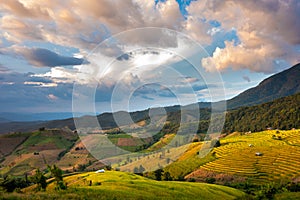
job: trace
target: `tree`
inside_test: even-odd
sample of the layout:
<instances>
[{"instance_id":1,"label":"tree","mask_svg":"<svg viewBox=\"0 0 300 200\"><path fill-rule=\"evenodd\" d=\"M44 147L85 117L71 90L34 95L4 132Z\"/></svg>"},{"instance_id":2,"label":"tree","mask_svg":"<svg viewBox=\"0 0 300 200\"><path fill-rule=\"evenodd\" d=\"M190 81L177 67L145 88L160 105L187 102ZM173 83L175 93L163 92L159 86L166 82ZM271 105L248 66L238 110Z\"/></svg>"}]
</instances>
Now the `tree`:
<instances>
[{"instance_id":1,"label":"tree","mask_svg":"<svg viewBox=\"0 0 300 200\"><path fill-rule=\"evenodd\" d=\"M145 170L145 169L141 164L139 167L139 173L143 173Z\"/></svg>"},{"instance_id":2,"label":"tree","mask_svg":"<svg viewBox=\"0 0 300 200\"><path fill-rule=\"evenodd\" d=\"M25 179L21 178L13 177L9 176L5 176L3 180L0 179L0 190L2 186L7 192L13 192L15 189L20 188L24 188L28 186L28 184Z\"/></svg>"},{"instance_id":3,"label":"tree","mask_svg":"<svg viewBox=\"0 0 300 200\"><path fill-rule=\"evenodd\" d=\"M158 169L154 171L154 173L156 180L161 181L161 178L163 173L163 169Z\"/></svg>"},{"instance_id":4,"label":"tree","mask_svg":"<svg viewBox=\"0 0 300 200\"><path fill-rule=\"evenodd\" d=\"M79 172L83 172L86 168L86 165L84 164L79 164L77 168Z\"/></svg>"},{"instance_id":5,"label":"tree","mask_svg":"<svg viewBox=\"0 0 300 200\"><path fill-rule=\"evenodd\" d=\"M42 189L43 190L45 190L47 186L46 177L44 175L40 170L41 169L37 169L34 176L33 177L33 181L36 185L37 184L36 190L39 191Z\"/></svg>"},{"instance_id":6,"label":"tree","mask_svg":"<svg viewBox=\"0 0 300 200\"><path fill-rule=\"evenodd\" d=\"M166 159L167 164L169 164L171 161L171 159L169 158Z\"/></svg>"},{"instance_id":7,"label":"tree","mask_svg":"<svg viewBox=\"0 0 300 200\"><path fill-rule=\"evenodd\" d=\"M62 174L62 170L55 165L52 166L52 167L48 165L48 169L49 169L53 178L55 179L56 183L56 189L61 189L65 190L67 188L65 183L64 183Z\"/></svg>"},{"instance_id":8,"label":"tree","mask_svg":"<svg viewBox=\"0 0 300 200\"><path fill-rule=\"evenodd\" d=\"M163 175L163 180L167 181L171 181L172 179L172 178L169 172L165 172Z\"/></svg>"},{"instance_id":9,"label":"tree","mask_svg":"<svg viewBox=\"0 0 300 200\"><path fill-rule=\"evenodd\" d=\"M211 147L220 147L221 145L220 141L216 139L213 139L211 142Z\"/></svg>"},{"instance_id":10,"label":"tree","mask_svg":"<svg viewBox=\"0 0 300 200\"><path fill-rule=\"evenodd\" d=\"M133 173L134 172L135 174L139 173L139 171L138 167L134 167Z\"/></svg>"}]
</instances>

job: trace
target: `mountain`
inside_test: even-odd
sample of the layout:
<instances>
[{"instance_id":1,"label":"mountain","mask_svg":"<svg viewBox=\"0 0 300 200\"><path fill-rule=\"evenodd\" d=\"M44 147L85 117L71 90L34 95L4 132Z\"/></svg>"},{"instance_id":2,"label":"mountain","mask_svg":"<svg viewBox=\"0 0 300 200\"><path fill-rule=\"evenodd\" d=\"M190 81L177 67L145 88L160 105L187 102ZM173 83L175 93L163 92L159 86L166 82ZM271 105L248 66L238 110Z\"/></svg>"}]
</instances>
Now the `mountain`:
<instances>
[{"instance_id":1,"label":"mountain","mask_svg":"<svg viewBox=\"0 0 300 200\"><path fill-rule=\"evenodd\" d=\"M6 121L17 121L21 122L38 121L46 121L60 119L64 119L73 117L73 113L71 112L54 112L36 113L15 113L5 112L1 112L0 115L0 123L2 118L6 119ZM80 115L80 113L79 113L75 115Z\"/></svg>"},{"instance_id":2,"label":"mountain","mask_svg":"<svg viewBox=\"0 0 300 200\"><path fill-rule=\"evenodd\" d=\"M0 118L0 123L6 123L11 121L5 118L1 117Z\"/></svg>"},{"instance_id":3,"label":"mountain","mask_svg":"<svg viewBox=\"0 0 300 200\"><path fill-rule=\"evenodd\" d=\"M268 128L287 130L294 128L300 128L300 93L297 94L277 99L276 100L258 105L246 107L242 107L238 109L229 111L226 116L226 120L224 126L223 132L230 133L236 131L244 132L253 131L260 131L265 130Z\"/></svg>"},{"instance_id":4,"label":"mountain","mask_svg":"<svg viewBox=\"0 0 300 200\"><path fill-rule=\"evenodd\" d=\"M244 106L251 106L273 101L274 100L283 97L295 94L300 92L300 81L299 77L300 73L300 63L291 68L274 75L264 80L257 86L247 90L235 97L227 101L228 110L237 109ZM75 128L74 119L72 118L72 113L64 113L60 114L56 113L47 113L28 115L20 115L16 117L16 115L5 113L0 113L0 117L13 121L13 122L1 123L0 133L12 132L19 131L23 132L36 130L41 127L54 128L59 128L68 127L73 130ZM134 122L149 119L149 109L145 110L132 112L121 111L114 113L103 113L97 116L99 123L103 129L109 129L118 127L118 125L130 125L131 121L127 121L126 115L130 114ZM180 110L190 111L196 108L196 105L201 109L201 113L205 112L205 118L210 109L211 103L209 102L199 102L198 104L193 104L182 106L175 105L164 108L171 117L172 118L176 118L180 117ZM83 116L75 119L75 121L82 127L87 127L91 126L91 116ZM120 124L116 124L114 117L119 119ZM24 121L19 119L24 119L25 122L15 122L17 120ZM49 120L55 118L56 115L56 120L46 121L41 120ZM225 102L218 102L221 104ZM195 119L197 118L193 117L191 118Z\"/></svg>"},{"instance_id":5,"label":"mountain","mask_svg":"<svg viewBox=\"0 0 300 200\"><path fill-rule=\"evenodd\" d=\"M227 105L228 109L232 109L237 108L243 106L248 106L255 105L267 102L272 101L279 98L295 94L300 92L300 62L298 64L286 70L276 74L264 80L257 86L253 88L247 90L243 92L237 96L227 101Z\"/></svg>"}]
</instances>

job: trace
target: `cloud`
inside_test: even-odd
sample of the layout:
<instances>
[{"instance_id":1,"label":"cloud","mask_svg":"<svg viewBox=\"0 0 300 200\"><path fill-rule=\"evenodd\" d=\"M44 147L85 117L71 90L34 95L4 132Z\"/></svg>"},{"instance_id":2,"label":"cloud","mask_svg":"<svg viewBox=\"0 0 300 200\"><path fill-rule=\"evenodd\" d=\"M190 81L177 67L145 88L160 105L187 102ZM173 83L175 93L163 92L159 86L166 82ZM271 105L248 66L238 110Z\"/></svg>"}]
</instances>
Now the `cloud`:
<instances>
[{"instance_id":1,"label":"cloud","mask_svg":"<svg viewBox=\"0 0 300 200\"><path fill-rule=\"evenodd\" d=\"M3 16L0 21L0 29L4 31L2 34L3 38L4 38L8 41L12 42L12 44L21 43L26 40L33 41L43 41L44 39L43 31L42 26L39 25L22 19L23 18L18 18L12 15L6 15L8 16Z\"/></svg>"},{"instance_id":2,"label":"cloud","mask_svg":"<svg viewBox=\"0 0 300 200\"><path fill-rule=\"evenodd\" d=\"M118 83L125 93L142 83L165 81L164 83L170 90L148 88L144 93L142 89L137 91L138 96L142 98L155 98L160 97L165 100L169 97L173 97L169 90L177 92L186 95L193 91L198 95L207 88L192 73L188 73L189 67L181 65L181 73L186 78L177 82L176 74L164 69L163 66L178 64L178 58L171 53L173 49L177 48L180 55L197 57L197 63L201 64L208 71L225 71L229 68L236 70L248 69L255 72L273 73L299 61L300 2L296 0L253 1L215 0L211 1L207 0L192 1L186 8L185 16L183 16L176 0L157 1L133 0L88 0L73 0L65 1L55 0L33 1L16 0L14 1L0 0L0 29L1 53L18 61L11 63L35 72L35 74L25 74L15 73L5 67L0 66L0 74L7 76L0 78L1 82L14 84L2 84L1 94L5 94L2 100L6 98L6 102L17 102L16 98L20 93L20 99L24 99L24 103L19 100L19 104L25 107L34 101L45 104L70 100L72 92L72 86L74 82L89 86L90 83L98 83L96 102L109 101L113 89ZM165 30L156 29L144 31L143 27L155 27L168 28L186 34L204 46L211 55L201 60L200 55L191 55L187 53L192 51L189 44L181 40L177 35ZM102 41L107 41L98 53L92 51ZM80 65L84 59L90 52L94 55L88 56L90 62L85 65ZM147 51L144 47L151 47L168 51ZM51 94L58 98L54 101L49 99ZM122 31L126 31L123 37L117 38ZM40 68L28 68L28 63ZM8 62L2 62L6 66L13 66ZM81 57L71 55L78 53ZM138 49L134 51L131 47ZM111 66L106 66L111 62Z\"/></svg>"},{"instance_id":3,"label":"cloud","mask_svg":"<svg viewBox=\"0 0 300 200\"><path fill-rule=\"evenodd\" d=\"M39 17L39 18L43 17L48 18L49 16L47 9L43 9L42 6L36 6L28 8L23 3L18 0L12 1L0 0L2 7L18 16L23 17Z\"/></svg>"},{"instance_id":4,"label":"cloud","mask_svg":"<svg viewBox=\"0 0 300 200\"><path fill-rule=\"evenodd\" d=\"M253 71L260 72L270 73L274 71L274 63L273 65L274 57L272 57L277 55L279 56L283 53L281 49L275 48L271 45L260 46L259 48L246 48L243 44L235 45L234 42L225 42L225 48L221 49L222 48L217 47L212 56L212 57L203 58L201 62L204 68L208 71L213 71L218 70L222 71L229 67L236 70L243 69L249 69ZM272 54L272 56L268 56L268 54Z\"/></svg>"},{"instance_id":5,"label":"cloud","mask_svg":"<svg viewBox=\"0 0 300 200\"><path fill-rule=\"evenodd\" d=\"M50 69L52 70L43 74L37 74L31 75L36 78L40 78L45 79L43 78L49 79L54 82L57 83L73 83L76 81L80 82L78 74L78 70L74 69L68 69L61 67L54 67ZM83 84L85 83L87 82L83 82Z\"/></svg>"},{"instance_id":6,"label":"cloud","mask_svg":"<svg viewBox=\"0 0 300 200\"><path fill-rule=\"evenodd\" d=\"M53 94L50 94L46 96L51 100L57 100L59 98Z\"/></svg>"},{"instance_id":7,"label":"cloud","mask_svg":"<svg viewBox=\"0 0 300 200\"><path fill-rule=\"evenodd\" d=\"M5 38L10 41L19 42L29 37L38 41L47 41L57 44L75 47L81 49L85 49L92 50L100 42L114 34L134 28L149 27L162 27L180 30L182 26L181 24L184 19L180 11L178 4L175 0L171 0L164 2L155 3L154 1L133 0L121 0L117 1L103 0L102 1L92 0L88 2L81 0L71 0L66 2L56 0L39 2L33 1L7 1L1 0L0 9L5 14L2 18L2 28L5 33ZM151 41L150 37L154 39L154 35L148 34L149 41ZM134 41L137 36L133 35L131 39ZM66 9L66 7L72 7L72 9Z\"/></svg>"},{"instance_id":8,"label":"cloud","mask_svg":"<svg viewBox=\"0 0 300 200\"><path fill-rule=\"evenodd\" d=\"M278 68L285 68L297 62L295 58L300 56L295 46L300 44L299 32L300 26L300 2L296 0L280 1L281 0L271 1L235 1L231 0L227 1L217 1L200 0L202 1L192 2L188 8L188 12L208 21L216 20L221 24L221 28L228 32L234 28L240 43L237 45L227 42L224 48L217 47L213 53L212 57L202 60L202 64L207 70L212 71L216 69L223 70L227 68L240 69L249 69L256 72L272 73L278 70ZM284 60L289 63L282 66L276 66L276 60Z\"/></svg>"},{"instance_id":9,"label":"cloud","mask_svg":"<svg viewBox=\"0 0 300 200\"><path fill-rule=\"evenodd\" d=\"M248 76L244 75L242 78L248 82L251 82L250 78Z\"/></svg>"},{"instance_id":10,"label":"cloud","mask_svg":"<svg viewBox=\"0 0 300 200\"><path fill-rule=\"evenodd\" d=\"M184 30L183 28L184 33L188 35L194 39L202 44L206 44L206 45L211 43L213 38L212 37L209 33L213 28L207 21L205 21L197 16L198 14L196 15L189 15L184 23L183 22Z\"/></svg>"},{"instance_id":11,"label":"cloud","mask_svg":"<svg viewBox=\"0 0 300 200\"><path fill-rule=\"evenodd\" d=\"M26 58L29 63L35 66L40 67L45 67L43 66L52 67L58 66L77 65L81 65L84 61L84 59L72 57L63 56L59 55L56 53L46 49L37 48L35 49L25 49L22 53Z\"/></svg>"},{"instance_id":12,"label":"cloud","mask_svg":"<svg viewBox=\"0 0 300 200\"><path fill-rule=\"evenodd\" d=\"M199 79L195 77L192 77L188 76L187 78L186 76L182 82L185 83L194 83L199 81Z\"/></svg>"},{"instance_id":13,"label":"cloud","mask_svg":"<svg viewBox=\"0 0 300 200\"><path fill-rule=\"evenodd\" d=\"M10 71L7 67L4 67L4 66L0 64L0 75L2 73L6 73Z\"/></svg>"},{"instance_id":14,"label":"cloud","mask_svg":"<svg viewBox=\"0 0 300 200\"><path fill-rule=\"evenodd\" d=\"M33 73L27 73L25 74L13 72L8 72L10 73L2 74L0 72L0 94L1 92L0 99L1 111L6 112L12 112L10 111L19 112L46 112L50 110L54 112L58 111L65 110L71 111L71 106L72 92L73 84L59 84L55 87L47 87L42 85L34 84L37 80L42 84L53 84L46 78L40 78L32 77ZM35 85L26 84L26 82L31 82Z\"/></svg>"}]
</instances>

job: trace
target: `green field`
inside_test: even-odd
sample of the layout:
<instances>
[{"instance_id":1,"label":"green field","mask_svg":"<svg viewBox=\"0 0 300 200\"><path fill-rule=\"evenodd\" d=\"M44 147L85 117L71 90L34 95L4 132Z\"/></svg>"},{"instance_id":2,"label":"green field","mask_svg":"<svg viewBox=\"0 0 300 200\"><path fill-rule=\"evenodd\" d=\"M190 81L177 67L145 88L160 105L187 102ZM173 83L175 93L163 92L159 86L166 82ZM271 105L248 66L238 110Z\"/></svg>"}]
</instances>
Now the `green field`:
<instances>
[{"instance_id":1,"label":"green field","mask_svg":"<svg viewBox=\"0 0 300 200\"><path fill-rule=\"evenodd\" d=\"M24 189L24 194L18 194L14 193L10 194L4 194L4 198L29 199L208 199L218 199L222 196L222 199L234 199L245 196L244 192L231 188L217 185L200 183L176 182L155 181L136 175L124 172L112 171L107 171L104 173L98 173L92 172L79 174L66 177L64 179L68 186L67 191L62 191L58 192L54 191L55 184L51 182L45 192L32 193L34 186Z\"/></svg>"},{"instance_id":2,"label":"green field","mask_svg":"<svg viewBox=\"0 0 300 200\"><path fill-rule=\"evenodd\" d=\"M273 199L278 200L291 200L300 199L300 192L286 192L284 193L283 193L275 195L275 198Z\"/></svg>"}]
</instances>

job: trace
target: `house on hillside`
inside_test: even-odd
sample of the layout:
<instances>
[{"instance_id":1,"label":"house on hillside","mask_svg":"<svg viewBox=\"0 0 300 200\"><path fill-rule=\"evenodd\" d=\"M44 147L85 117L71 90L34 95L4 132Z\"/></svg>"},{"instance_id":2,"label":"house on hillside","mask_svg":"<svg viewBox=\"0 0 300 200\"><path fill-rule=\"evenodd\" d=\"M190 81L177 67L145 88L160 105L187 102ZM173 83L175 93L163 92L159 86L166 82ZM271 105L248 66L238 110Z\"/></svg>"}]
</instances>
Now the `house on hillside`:
<instances>
[{"instance_id":1,"label":"house on hillside","mask_svg":"<svg viewBox=\"0 0 300 200\"><path fill-rule=\"evenodd\" d=\"M101 170L98 170L94 173L104 173L106 171L103 169L99 169Z\"/></svg>"},{"instance_id":2,"label":"house on hillside","mask_svg":"<svg viewBox=\"0 0 300 200\"><path fill-rule=\"evenodd\" d=\"M255 155L257 156L261 156L264 155L260 152L256 152Z\"/></svg>"}]
</instances>

